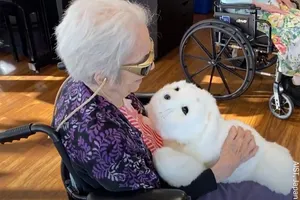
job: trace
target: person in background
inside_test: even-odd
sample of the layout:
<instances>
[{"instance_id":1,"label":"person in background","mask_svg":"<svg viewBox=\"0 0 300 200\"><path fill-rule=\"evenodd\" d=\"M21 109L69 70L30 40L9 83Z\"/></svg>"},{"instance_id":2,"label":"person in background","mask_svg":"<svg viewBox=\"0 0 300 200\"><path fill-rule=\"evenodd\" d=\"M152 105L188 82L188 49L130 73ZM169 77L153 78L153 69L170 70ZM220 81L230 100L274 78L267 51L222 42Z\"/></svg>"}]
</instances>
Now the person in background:
<instances>
[{"instance_id":1,"label":"person in background","mask_svg":"<svg viewBox=\"0 0 300 200\"><path fill-rule=\"evenodd\" d=\"M289 0L221 0L221 3L228 4L253 4L262 9L258 11L259 18L269 21L272 27L272 40L274 44L278 50L278 68L281 73L285 76L282 81L284 89L289 95L293 101L296 106L300 106L300 37L300 10L296 9L294 4ZM249 10L239 9L230 9L229 12L233 12L243 14L249 13ZM258 28L262 31L264 31L264 28L258 24Z\"/></svg>"}]
</instances>

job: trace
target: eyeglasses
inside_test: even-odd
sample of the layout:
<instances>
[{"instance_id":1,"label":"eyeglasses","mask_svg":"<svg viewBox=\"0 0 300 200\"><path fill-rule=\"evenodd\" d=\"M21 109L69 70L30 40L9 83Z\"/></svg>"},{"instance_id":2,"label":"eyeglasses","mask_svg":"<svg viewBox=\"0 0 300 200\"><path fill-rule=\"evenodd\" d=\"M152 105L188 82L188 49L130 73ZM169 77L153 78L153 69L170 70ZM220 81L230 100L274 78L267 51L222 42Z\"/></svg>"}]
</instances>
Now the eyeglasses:
<instances>
[{"instance_id":1,"label":"eyeglasses","mask_svg":"<svg viewBox=\"0 0 300 200\"><path fill-rule=\"evenodd\" d=\"M151 43L151 48L147 60L142 63L133 65L126 65L122 66L122 70L123 69L127 71L131 72L138 75L144 76L148 75L151 69L154 62L154 43L152 39L150 37Z\"/></svg>"}]
</instances>

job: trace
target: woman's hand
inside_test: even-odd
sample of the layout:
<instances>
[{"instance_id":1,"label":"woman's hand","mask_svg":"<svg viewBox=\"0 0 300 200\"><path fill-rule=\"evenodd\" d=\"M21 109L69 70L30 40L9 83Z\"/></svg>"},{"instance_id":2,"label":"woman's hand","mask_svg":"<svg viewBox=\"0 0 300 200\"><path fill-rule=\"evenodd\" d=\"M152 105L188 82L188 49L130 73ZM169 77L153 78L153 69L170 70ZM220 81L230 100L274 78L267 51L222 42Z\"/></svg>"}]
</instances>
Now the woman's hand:
<instances>
[{"instance_id":1,"label":"woman's hand","mask_svg":"<svg viewBox=\"0 0 300 200\"><path fill-rule=\"evenodd\" d=\"M282 15L288 14L288 12L274 5L270 5L270 4L255 2L257 1L255 0L253 2L253 4L256 6L260 8L265 11L269 12L270 13L275 13L284 14ZM280 1L284 1L284 0L278 0ZM289 1L290 0L286 0L285 1Z\"/></svg>"},{"instance_id":2,"label":"woman's hand","mask_svg":"<svg viewBox=\"0 0 300 200\"><path fill-rule=\"evenodd\" d=\"M292 0L278 0L276 1L280 4L284 4L289 8L293 8L294 7L292 2L290 1Z\"/></svg>"},{"instance_id":3,"label":"woman's hand","mask_svg":"<svg viewBox=\"0 0 300 200\"><path fill-rule=\"evenodd\" d=\"M250 131L244 131L241 127L235 128L237 127L232 127L229 132L228 136L225 141L223 145L219 160L212 168L213 173L214 172L217 182L219 182L229 177L235 170L239 165L253 157L256 153L258 149L255 142L254 138Z\"/></svg>"}]
</instances>

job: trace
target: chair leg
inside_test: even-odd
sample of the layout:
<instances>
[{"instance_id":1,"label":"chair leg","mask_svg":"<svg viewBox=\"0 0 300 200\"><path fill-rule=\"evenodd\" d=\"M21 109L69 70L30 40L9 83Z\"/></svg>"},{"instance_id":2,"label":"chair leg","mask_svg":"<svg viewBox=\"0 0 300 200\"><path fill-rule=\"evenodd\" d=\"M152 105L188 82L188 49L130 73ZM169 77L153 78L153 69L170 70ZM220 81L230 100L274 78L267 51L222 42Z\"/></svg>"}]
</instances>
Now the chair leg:
<instances>
[{"instance_id":1,"label":"chair leg","mask_svg":"<svg viewBox=\"0 0 300 200\"><path fill-rule=\"evenodd\" d=\"M41 11L37 11L38 24L39 26L42 30L41 32L43 36L44 42L45 40L47 47L48 45L48 50L51 52L52 49L51 48L50 39L47 38L51 38L51 34L50 36L47 32L47 19L46 21L45 16Z\"/></svg>"},{"instance_id":2,"label":"chair leg","mask_svg":"<svg viewBox=\"0 0 300 200\"><path fill-rule=\"evenodd\" d=\"M35 63L37 59L37 54L34 43L34 39L32 31L31 22L29 15L26 14L23 8L19 7L19 10L20 16L22 19L24 23L25 30L24 33L28 42L28 48L30 60L30 62Z\"/></svg>"},{"instance_id":3,"label":"chair leg","mask_svg":"<svg viewBox=\"0 0 300 200\"><path fill-rule=\"evenodd\" d=\"M27 57L28 55L28 47L25 33L25 28L24 23L25 23L19 15L16 16L17 20L17 24L18 28L21 41L22 47L22 49L23 55Z\"/></svg>"},{"instance_id":4,"label":"chair leg","mask_svg":"<svg viewBox=\"0 0 300 200\"><path fill-rule=\"evenodd\" d=\"M32 30L32 26L31 22L30 17L28 14L25 19L25 23L27 24L27 33L29 37L29 41L31 45L32 49L32 56L34 61L36 60L37 54L35 47L34 39Z\"/></svg>"},{"instance_id":5,"label":"chair leg","mask_svg":"<svg viewBox=\"0 0 300 200\"><path fill-rule=\"evenodd\" d=\"M19 58L17 48L16 46L14 37L12 28L9 17L8 15L4 15L5 24L7 28L9 35L10 42L11 46L14 59L18 62L19 62Z\"/></svg>"},{"instance_id":6,"label":"chair leg","mask_svg":"<svg viewBox=\"0 0 300 200\"><path fill-rule=\"evenodd\" d=\"M36 11L35 13L36 15L37 23L39 30L40 28L40 33L43 38L44 38L46 37L44 33L45 33L45 28L43 22L43 18L40 12L41 11Z\"/></svg>"}]
</instances>

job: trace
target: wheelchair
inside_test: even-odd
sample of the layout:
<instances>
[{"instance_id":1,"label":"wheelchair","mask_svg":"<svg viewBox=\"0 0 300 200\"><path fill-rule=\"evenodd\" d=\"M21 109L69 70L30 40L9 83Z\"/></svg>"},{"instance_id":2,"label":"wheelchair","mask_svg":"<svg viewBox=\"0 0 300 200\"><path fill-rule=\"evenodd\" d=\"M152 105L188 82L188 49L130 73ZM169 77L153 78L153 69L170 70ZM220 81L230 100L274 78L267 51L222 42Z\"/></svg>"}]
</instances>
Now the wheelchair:
<instances>
[{"instance_id":1,"label":"wheelchair","mask_svg":"<svg viewBox=\"0 0 300 200\"><path fill-rule=\"evenodd\" d=\"M278 51L271 40L272 28L270 22L258 18L259 8L252 4L222 4L219 0L214 1L214 14L212 19L207 19L199 22L190 27L183 36L180 46L180 64L187 80L195 84L199 87L207 90L218 100L231 100L237 98L247 91L254 79L255 73L276 78L273 85L273 95L269 100L269 107L273 115L280 119L288 119L291 115L294 109L294 104L290 97L285 93L281 83L284 75L278 71L276 66L276 73L269 73L262 71L277 64L277 53ZM230 12L230 9L241 10L246 10L248 14L243 14ZM259 30L258 26L262 26L267 30L263 32ZM293 1L297 8L299 8L299 3ZM214 82L215 76L218 72L217 82ZM232 80L232 85L227 83Z\"/></svg>"},{"instance_id":2,"label":"wheelchair","mask_svg":"<svg viewBox=\"0 0 300 200\"><path fill-rule=\"evenodd\" d=\"M141 191L121 193L108 192L103 189L94 189L89 185L80 177L76 173L71 164L68 156L62 144L61 138L59 133L57 132L50 126L42 124L31 124L22 126L11 129L4 132L0 133L0 144L3 144L11 142L25 138L40 132L46 134L50 137L54 144L58 152L62 159L61 164L61 177L69 200L142 200L162 200L160 199L169 200L190 200L190 197L186 195L183 191L175 189L157 189ZM142 94L142 100L148 100Z\"/></svg>"},{"instance_id":3,"label":"wheelchair","mask_svg":"<svg viewBox=\"0 0 300 200\"><path fill-rule=\"evenodd\" d=\"M184 191L177 189L161 189L143 190L128 192L111 192L104 189L106 188L93 188L93 186L87 183L85 179L77 174L72 165L65 149L62 143L61 137L59 132L56 132L53 126L42 124L30 124L10 129L0 133L0 144L10 143L19 140L28 138L32 135L39 133L43 133L47 135L52 141L57 151L61 157L61 178L67 194L69 200L163 200L192 200ZM153 93L136 93L137 98L145 105L149 102L151 97L152 97ZM61 70L65 70L65 65L62 63L58 63L57 67Z\"/></svg>"}]
</instances>

